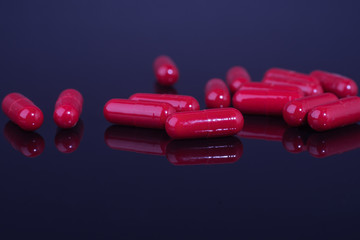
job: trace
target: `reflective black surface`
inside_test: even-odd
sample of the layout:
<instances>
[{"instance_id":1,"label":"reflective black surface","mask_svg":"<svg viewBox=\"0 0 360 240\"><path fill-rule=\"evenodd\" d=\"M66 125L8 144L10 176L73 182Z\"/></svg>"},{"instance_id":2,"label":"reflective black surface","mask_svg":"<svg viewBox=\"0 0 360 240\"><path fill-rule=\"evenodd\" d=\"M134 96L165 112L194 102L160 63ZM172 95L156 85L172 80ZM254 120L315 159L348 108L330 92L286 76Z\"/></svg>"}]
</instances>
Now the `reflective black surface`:
<instances>
[{"instance_id":1,"label":"reflective black surface","mask_svg":"<svg viewBox=\"0 0 360 240\"><path fill-rule=\"evenodd\" d=\"M259 81L269 67L279 67L305 72L320 69L345 75L360 83L360 59L359 4L355 1L313 1L309 2L271 1L193 1L177 3L169 1L62 1L57 3L46 1L1 1L0 6L0 98L13 91L21 92L42 109L45 117L43 126L34 133L25 133L9 122L4 114L0 113L0 127L4 130L0 140L0 206L0 236L5 239L39 238L54 239L74 238L179 239L358 239L360 235L358 228L360 209L360 197L359 124L323 133L317 133L307 128L289 128L278 118L246 116L244 132L232 138L204 141L173 141L162 131L113 126L104 119L102 109L106 101L113 97L126 98L137 92L175 93L195 96L204 109L204 87L207 80L215 77L224 78L227 69L236 64L246 67L254 81ZM55 102L61 90L72 87L78 90L84 95L84 105L81 124L75 129L67 131L58 130L51 117ZM180 69L180 79L173 88L164 88L156 84L152 69L152 59L161 54L169 54Z\"/></svg>"}]
</instances>

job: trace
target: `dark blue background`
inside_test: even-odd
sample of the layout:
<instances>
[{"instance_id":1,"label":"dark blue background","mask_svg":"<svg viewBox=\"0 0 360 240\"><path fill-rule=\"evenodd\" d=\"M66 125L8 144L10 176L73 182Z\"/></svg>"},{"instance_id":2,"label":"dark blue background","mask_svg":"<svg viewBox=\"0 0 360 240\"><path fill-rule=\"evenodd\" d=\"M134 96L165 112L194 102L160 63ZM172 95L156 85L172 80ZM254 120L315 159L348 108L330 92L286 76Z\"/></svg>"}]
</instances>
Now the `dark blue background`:
<instances>
[{"instance_id":1,"label":"dark blue background","mask_svg":"<svg viewBox=\"0 0 360 240\"><path fill-rule=\"evenodd\" d=\"M0 98L13 91L20 92L31 99L44 111L45 122L37 132L45 139L46 149L39 157L31 159L14 150L4 137L0 137L0 236L5 239L31 237L51 239L78 238L104 238L121 237L127 239L147 238L186 239L305 239L359 239L360 200L359 149L321 159L314 158L307 152L292 154L286 151L280 142L241 138L245 150L240 160L233 164L190 166L174 166L164 157L112 150L104 143L104 132L110 124L105 121L102 112L104 103L113 97L126 98L137 92L154 92L154 79L152 63L156 55L165 54L171 56L180 69L180 79L175 86L178 93L195 96L204 108L204 84L212 77L224 78L225 73L232 65L242 65L247 68L254 81L259 81L266 70L274 66L305 72L320 69L343 74L352 78L360 85L360 26L359 1L199 1L2 1L0 6ZM69 87L78 89L83 94L85 101L82 118L85 130L80 146L73 154L62 154L55 148L54 139L57 130L52 118L53 107L60 91ZM1 113L0 128L9 120Z\"/></svg>"}]
</instances>

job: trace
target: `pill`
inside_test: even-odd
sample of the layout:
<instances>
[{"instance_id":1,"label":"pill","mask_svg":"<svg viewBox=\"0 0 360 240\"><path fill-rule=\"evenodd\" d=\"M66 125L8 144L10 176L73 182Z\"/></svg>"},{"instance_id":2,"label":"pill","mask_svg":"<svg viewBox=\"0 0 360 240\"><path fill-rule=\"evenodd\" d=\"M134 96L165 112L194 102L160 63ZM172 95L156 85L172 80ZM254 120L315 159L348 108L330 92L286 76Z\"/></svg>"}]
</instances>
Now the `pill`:
<instances>
[{"instance_id":1,"label":"pill","mask_svg":"<svg viewBox=\"0 0 360 240\"><path fill-rule=\"evenodd\" d=\"M246 82L250 82L251 80L250 76L245 68L240 66L234 66L227 71L226 78L226 82L228 85L231 92L231 93L235 93L241 86L242 84Z\"/></svg>"},{"instance_id":2,"label":"pill","mask_svg":"<svg viewBox=\"0 0 360 240\"><path fill-rule=\"evenodd\" d=\"M76 125L74 126L76 127L66 129L62 128L58 128L55 137L55 145L59 152L66 153L71 153L78 149L79 146L84 132L84 126L82 120L80 119Z\"/></svg>"},{"instance_id":3,"label":"pill","mask_svg":"<svg viewBox=\"0 0 360 240\"><path fill-rule=\"evenodd\" d=\"M166 148L168 144L171 140L164 130L158 129L148 129L133 127L126 126L112 125L107 128L104 135L105 142L108 147L112 149L117 150L133 152L144 154L156 155L160 155L165 156L166 152Z\"/></svg>"},{"instance_id":4,"label":"pill","mask_svg":"<svg viewBox=\"0 0 360 240\"><path fill-rule=\"evenodd\" d=\"M229 90L227 86L223 80L215 78L209 80L206 84L205 89L205 103L207 108L218 108L229 107L230 105L231 99Z\"/></svg>"},{"instance_id":5,"label":"pill","mask_svg":"<svg viewBox=\"0 0 360 240\"><path fill-rule=\"evenodd\" d=\"M129 99L132 100L148 101L157 102L164 102L169 104L175 108L175 110L179 112L184 111L188 111L199 110L200 108L198 101L193 97L191 96L182 95L164 94L139 93L137 93L132 95Z\"/></svg>"},{"instance_id":6,"label":"pill","mask_svg":"<svg viewBox=\"0 0 360 240\"><path fill-rule=\"evenodd\" d=\"M167 117L176 111L170 104L166 103L145 101L139 101L124 99L111 99L105 104L103 112L104 112L105 119L112 123L122 125L134 126L148 128L164 128Z\"/></svg>"},{"instance_id":7,"label":"pill","mask_svg":"<svg viewBox=\"0 0 360 240\"><path fill-rule=\"evenodd\" d=\"M166 121L165 129L169 136L176 139L195 138L199 138L222 137L227 136L234 135L242 129L244 122L242 114L237 110L233 108L223 108L219 109L212 109L196 111L182 112L178 112L171 115Z\"/></svg>"},{"instance_id":8,"label":"pill","mask_svg":"<svg viewBox=\"0 0 360 240\"><path fill-rule=\"evenodd\" d=\"M317 84L320 85L320 81L317 79L307 74L301 73L294 71L285 69L277 68L271 68L265 73L264 78L281 78L283 79L294 80L309 81Z\"/></svg>"},{"instance_id":9,"label":"pill","mask_svg":"<svg viewBox=\"0 0 360 240\"><path fill-rule=\"evenodd\" d=\"M179 77L179 72L175 64L171 58L167 56L163 55L156 58L153 65L155 76L159 84L164 85L170 86L177 82L177 81Z\"/></svg>"},{"instance_id":10,"label":"pill","mask_svg":"<svg viewBox=\"0 0 360 240\"><path fill-rule=\"evenodd\" d=\"M268 84L270 83L256 82L246 82L248 83L243 83L239 89L246 90L251 90L264 89L277 90L290 91L294 91L298 92L301 96L305 96L304 95L301 89L295 86L278 85Z\"/></svg>"},{"instance_id":11,"label":"pill","mask_svg":"<svg viewBox=\"0 0 360 240\"><path fill-rule=\"evenodd\" d=\"M223 164L233 163L239 160L243 153L243 146L239 138L232 136L228 137L220 138L204 139L200 141L195 139L178 140L174 140L169 143L166 150L166 156L169 162L176 166L193 165Z\"/></svg>"},{"instance_id":12,"label":"pill","mask_svg":"<svg viewBox=\"0 0 360 240\"><path fill-rule=\"evenodd\" d=\"M288 152L293 153L300 153L306 151L307 151L307 140L312 133L314 132L311 128L307 126L308 127L290 127L285 130L282 141L283 146Z\"/></svg>"},{"instance_id":13,"label":"pill","mask_svg":"<svg viewBox=\"0 0 360 240\"><path fill-rule=\"evenodd\" d=\"M342 98L335 102L330 103L315 107L309 111L308 116L308 123L310 127L317 131L323 131L352 124L360 121L360 97L352 96L353 97Z\"/></svg>"},{"instance_id":14,"label":"pill","mask_svg":"<svg viewBox=\"0 0 360 240\"><path fill-rule=\"evenodd\" d=\"M12 121L23 129L29 131L33 131L37 129L42 125L43 121L43 114L41 110L30 100L21 94L19 93L10 93L3 99L2 104L2 109L5 114Z\"/></svg>"},{"instance_id":15,"label":"pill","mask_svg":"<svg viewBox=\"0 0 360 240\"><path fill-rule=\"evenodd\" d=\"M285 104L302 96L301 94L295 91L271 90L267 89L245 90L239 89L234 95L232 100L233 106L241 112L245 114L275 115L281 115Z\"/></svg>"},{"instance_id":16,"label":"pill","mask_svg":"<svg viewBox=\"0 0 360 240\"><path fill-rule=\"evenodd\" d=\"M19 126L16 125L12 122L10 121L5 125L4 130L4 135L8 142L11 144L13 148L25 156L31 158L39 156L44 150L45 146L45 142L42 136L39 134L35 132L31 132L22 130Z\"/></svg>"},{"instance_id":17,"label":"pill","mask_svg":"<svg viewBox=\"0 0 360 240\"><path fill-rule=\"evenodd\" d=\"M83 98L80 92L74 89L67 89L62 91L59 96L55 104L55 109L53 114L53 118L58 127L63 128L70 128L74 127L77 123L80 117L82 110L83 102Z\"/></svg>"},{"instance_id":18,"label":"pill","mask_svg":"<svg viewBox=\"0 0 360 240\"><path fill-rule=\"evenodd\" d=\"M349 96L356 96L358 93L358 87L355 81L351 79L341 75L318 70L311 72L311 74L310 75L319 80L325 92L329 92L333 93L339 97L340 98L346 97Z\"/></svg>"},{"instance_id":19,"label":"pill","mask_svg":"<svg viewBox=\"0 0 360 240\"><path fill-rule=\"evenodd\" d=\"M309 96L297 99L289 102L284 106L283 113L283 117L286 122L291 126L300 126L306 124L307 120L307 113L313 108L317 106L336 101L339 99L333 94L331 93L323 93L317 95Z\"/></svg>"}]
</instances>

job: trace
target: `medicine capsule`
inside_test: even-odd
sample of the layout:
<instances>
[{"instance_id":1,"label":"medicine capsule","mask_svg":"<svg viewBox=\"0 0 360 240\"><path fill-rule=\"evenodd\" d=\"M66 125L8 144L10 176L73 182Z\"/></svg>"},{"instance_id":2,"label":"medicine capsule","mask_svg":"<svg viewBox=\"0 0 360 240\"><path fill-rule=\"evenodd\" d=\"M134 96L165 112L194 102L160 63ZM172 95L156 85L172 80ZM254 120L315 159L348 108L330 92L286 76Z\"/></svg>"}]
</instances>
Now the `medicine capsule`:
<instances>
[{"instance_id":1,"label":"medicine capsule","mask_svg":"<svg viewBox=\"0 0 360 240\"><path fill-rule=\"evenodd\" d=\"M226 76L226 82L230 89L231 93L235 93L241 86L243 83L250 82L251 80L250 76L245 68L244 68L240 66L235 66L231 68L230 68L227 73Z\"/></svg>"},{"instance_id":2,"label":"medicine capsule","mask_svg":"<svg viewBox=\"0 0 360 240\"><path fill-rule=\"evenodd\" d=\"M324 93L317 95L304 97L288 102L285 106L283 110L283 117L286 122L291 126L300 126L306 123L307 121L307 113L313 108L317 106L336 101L339 99L333 94L331 93Z\"/></svg>"},{"instance_id":3,"label":"medicine capsule","mask_svg":"<svg viewBox=\"0 0 360 240\"><path fill-rule=\"evenodd\" d=\"M229 107L230 105L231 99L229 90L225 82L220 79L215 78L210 80L206 83L205 90L205 103L207 108L218 108Z\"/></svg>"},{"instance_id":4,"label":"medicine capsule","mask_svg":"<svg viewBox=\"0 0 360 240\"><path fill-rule=\"evenodd\" d=\"M54 111L53 118L58 127L63 128L70 128L74 127L77 123L80 117L82 110L83 102L83 98L80 92L74 89L67 89L62 91L59 96L56 102Z\"/></svg>"},{"instance_id":5,"label":"medicine capsule","mask_svg":"<svg viewBox=\"0 0 360 240\"><path fill-rule=\"evenodd\" d=\"M165 128L165 122L169 115L176 112L176 111L170 104L166 103L143 101L139 101L124 99L111 99L105 104L103 112L106 119L110 122L115 124L133 126L149 128Z\"/></svg>"},{"instance_id":6,"label":"medicine capsule","mask_svg":"<svg viewBox=\"0 0 360 240\"><path fill-rule=\"evenodd\" d=\"M55 145L59 152L66 153L71 153L78 149L79 146L84 132L84 127L83 123L80 119L76 125L75 127L68 129L60 128L59 127L55 136Z\"/></svg>"},{"instance_id":7,"label":"medicine capsule","mask_svg":"<svg viewBox=\"0 0 360 240\"><path fill-rule=\"evenodd\" d=\"M198 111L184 112L180 112L172 114L166 121L165 129L169 136L176 139L195 138L203 138L220 137L234 135L242 129L244 122L242 114L237 110L233 108L222 108L220 109L211 109Z\"/></svg>"},{"instance_id":8,"label":"medicine capsule","mask_svg":"<svg viewBox=\"0 0 360 240\"><path fill-rule=\"evenodd\" d=\"M165 85L170 86L177 82L177 81L179 77L179 72L175 64L170 57L163 55L156 58L153 65L155 76L160 85Z\"/></svg>"},{"instance_id":9,"label":"medicine capsule","mask_svg":"<svg viewBox=\"0 0 360 240\"><path fill-rule=\"evenodd\" d=\"M2 104L2 110L9 118L12 121L22 128L23 130L32 131L36 130L42 125L43 121L43 114L41 110L30 100L21 94L19 93L10 93L3 99Z\"/></svg>"},{"instance_id":10,"label":"medicine capsule","mask_svg":"<svg viewBox=\"0 0 360 240\"><path fill-rule=\"evenodd\" d=\"M180 95L166 94L161 94L141 93L137 93L132 95L129 99L132 100L148 101L155 102L164 102L169 104L174 107L177 112L188 111L199 110L200 108L198 101L193 97L191 96Z\"/></svg>"},{"instance_id":11,"label":"medicine capsule","mask_svg":"<svg viewBox=\"0 0 360 240\"><path fill-rule=\"evenodd\" d=\"M291 101L301 97L301 94L295 91L272 90L266 89L248 90L244 90L240 89L233 95L233 106L240 111L245 114L275 115L281 115L285 104Z\"/></svg>"},{"instance_id":12,"label":"medicine capsule","mask_svg":"<svg viewBox=\"0 0 360 240\"><path fill-rule=\"evenodd\" d=\"M268 84L270 83L256 82L246 82L248 83L243 83L240 88L240 89L245 90L255 90L260 89L277 90L290 91L294 91L298 92L301 96L305 96L304 95L301 89L295 86L278 85Z\"/></svg>"},{"instance_id":13,"label":"medicine capsule","mask_svg":"<svg viewBox=\"0 0 360 240\"><path fill-rule=\"evenodd\" d=\"M320 85L320 81L317 79L307 74L300 73L295 71L278 68L271 68L265 73L264 78L281 78L291 80L295 80L308 81L313 82L319 85Z\"/></svg>"},{"instance_id":14,"label":"medicine capsule","mask_svg":"<svg viewBox=\"0 0 360 240\"><path fill-rule=\"evenodd\" d=\"M356 123L360 120L360 97L353 96L351 97L343 98L338 100L338 101L315 107L308 113L308 123L310 127L317 131L323 131Z\"/></svg>"},{"instance_id":15,"label":"medicine capsule","mask_svg":"<svg viewBox=\"0 0 360 240\"><path fill-rule=\"evenodd\" d=\"M319 80L325 92L329 92L333 93L339 97L339 98L343 98L349 96L356 96L358 93L358 87L355 81L349 78L333 73L326 72L324 71L317 70L312 72L311 73L310 75Z\"/></svg>"}]
</instances>

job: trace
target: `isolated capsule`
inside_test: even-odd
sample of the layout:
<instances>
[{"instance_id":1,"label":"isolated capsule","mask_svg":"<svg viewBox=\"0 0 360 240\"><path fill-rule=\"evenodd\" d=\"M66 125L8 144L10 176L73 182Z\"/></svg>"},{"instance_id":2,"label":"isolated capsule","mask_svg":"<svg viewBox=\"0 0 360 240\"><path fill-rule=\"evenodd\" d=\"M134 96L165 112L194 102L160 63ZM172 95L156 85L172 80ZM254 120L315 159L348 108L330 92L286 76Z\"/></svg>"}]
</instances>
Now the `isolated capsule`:
<instances>
[{"instance_id":1,"label":"isolated capsule","mask_svg":"<svg viewBox=\"0 0 360 240\"><path fill-rule=\"evenodd\" d=\"M240 66L234 66L227 71L226 78L226 82L229 87L231 93L235 93L241 86L243 83L250 82L251 80L250 76L245 68Z\"/></svg>"},{"instance_id":2,"label":"isolated capsule","mask_svg":"<svg viewBox=\"0 0 360 240\"><path fill-rule=\"evenodd\" d=\"M245 114L275 115L282 115L283 108L287 102L294 100L301 97L302 95L295 91L271 90L268 89L246 90L239 89L234 95L232 100L233 106L241 112Z\"/></svg>"},{"instance_id":3,"label":"isolated capsule","mask_svg":"<svg viewBox=\"0 0 360 240\"><path fill-rule=\"evenodd\" d=\"M80 119L77 124L73 128L69 128L65 129L66 128L58 128L55 137L55 145L59 152L66 153L71 153L78 149L79 146L84 132L84 125L81 119Z\"/></svg>"},{"instance_id":4,"label":"isolated capsule","mask_svg":"<svg viewBox=\"0 0 360 240\"><path fill-rule=\"evenodd\" d=\"M339 97L339 98L343 98L349 96L356 96L358 93L358 87L355 81L351 79L341 75L318 70L311 72L311 76L319 80L325 92L329 92L333 93Z\"/></svg>"},{"instance_id":5,"label":"isolated capsule","mask_svg":"<svg viewBox=\"0 0 360 240\"><path fill-rule=\"evenodd\" d=\"M215 79L211 79L206 83L205 90L205 103L207 108L218 108L229 107L231 102L231 99L229 90L227 86L224 81L220 79L214 78Z\"/></svg>"},{"instance_id":6,"label":"isolated capsule","mask_svg":"<svg viewBox=\"0 0 360 240\"><path fill-rule=\"evenodd\" d=\"M336 101L339 99L333 94L331 93L324 93L317 95L304 97L288 102L285 106L283 110L283 117L286 122L291 126L300 126L306 123L307 121L307 113L313 108L317 106Z\"/></svg>"},{"instance_id":7,"label":"isolated capsule","mask_svg":"<svg viewBox=\"0 0 360 240\"><path fill-rule=\"evenodd\" d=\"M302 73L290 70L278 68L271 68L265 73L264 78L264 79L269 78L280 78L290 80L297 80L304 81L308 82L308 81L318 84L316 85L320 85L320 81L312 76Z\"/></svg>"},{"instance_id":8,"label":"isolated capsule","mask_svg":"<svg viewBox=\"0 0 360 240\"><path fill-rule=\"evenodd\" d=\"M190 96L183 95L163 94L140 93L136 93L129 97L130 100L150 101L153 102L164 102L169 104L174 107L176 111L180 112L184 111L188 111L199 110L200 106L198 102L194 97Z\"/></svg>"},{"instance_id":9,"label":"isolated capsule","mask_svg":"<svg viewBox=\"0 0 360 240\"><path fill-rule=\"evenodd\" d=\"M2 110L9 118L12 121L24 130L33 131L37 129L42 125L43 121L43 114L41 110L30 100L21 94L19 93L10 93L3 99L2 104Z\"/></svg>"},{"instance_id":10,"label":"isolated capsule","mask_svg":"<svg viewBox=\"0 0 360 240\"><path fill-rule=\"evenodd\" d=\"M177 81L179 77L179 72L175 64L171 58L167 56L163 55L158 57L154 60L153 69L154 67L155 76L160 85L165 85L170 86L177 82Z\"/></svg>"},{"instance_id":11,"label":"isolated capsule","mask_svg":"<svg viewBox=\"0 0 360 240\"><path fill-rule=\"evenodd\" d=\"M360 97L353 96L351 97L343 98L338 100L338 101L315 107L308 113L308 123L310 127L317 131L323 131L356 123L360 120Z\"/></svg>"},{"instance_id":12,"label":"isolated capsule","mask_svg":"<svg viewBox=\"0 0 360 240\"><path fill-rule=\"evenodd\" d=\"M176 139L195 138L202 138L221 137L233 135L237 133L242 129L244 122L242 114L237 110L233 108L223 108L219 109L211 109L198 111L184 112L180 112L172 114L166 121L165 129L169 136Z\"/></svg>"},{"instance_id":13,"label":"isolated capsule","mask_svg":"<svg viewBox=\"0 0 360 240\"><path fill-rule=\"evenodd\" d=\"M106 119L110 122L116 124L149 128L165 128L165 122L169 115L170 115L176 111L170 104L166 103L143 101L139 101L124 99L111 99L105 104L103 112Z\"/></svg>"},{"instance_id":14,"label":"isolated capsule","mask_svg":"<svg viewBox=\"0 0 360 240\"><path fill-rule=\"evenodd\" d=\"M53 116L54 120L58 127L63 128L70 128L74 127L77 123L80 117L82 110L83 102L83 98L80 92L74 89L67 89L62 91L59 96L56 102Z\"/></svg>"}]
</instances>

